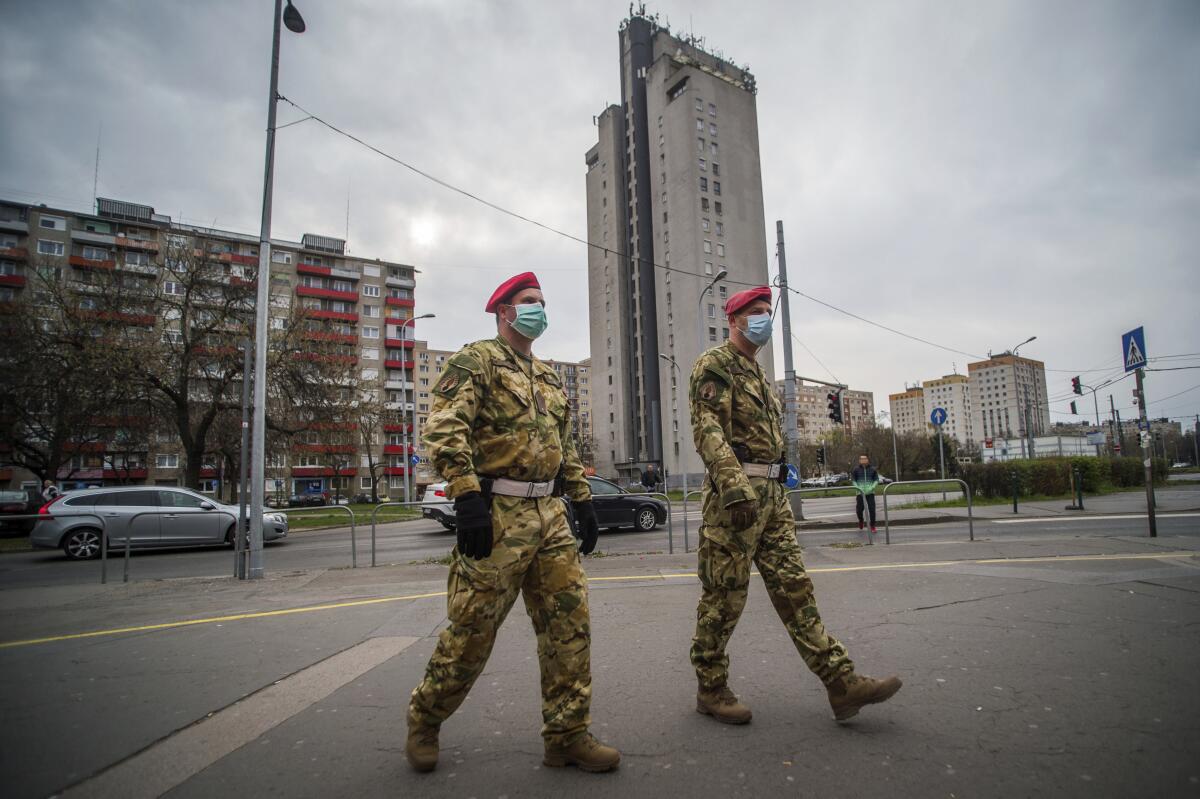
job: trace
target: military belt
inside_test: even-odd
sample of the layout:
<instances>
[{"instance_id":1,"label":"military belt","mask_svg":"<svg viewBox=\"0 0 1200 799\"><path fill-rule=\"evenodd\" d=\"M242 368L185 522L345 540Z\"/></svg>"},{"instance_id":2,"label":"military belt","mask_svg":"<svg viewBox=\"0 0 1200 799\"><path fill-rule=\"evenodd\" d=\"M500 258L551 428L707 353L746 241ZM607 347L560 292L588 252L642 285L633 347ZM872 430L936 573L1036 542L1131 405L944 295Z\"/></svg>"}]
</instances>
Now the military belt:
<instances>
[{"instance_id":1,"label":"military belt","mask_svg":"<svg viewBox=\"0 0 1200 799\"><path fill-rule=\"evenodd\" d=\"M745 473L748 477L759 477L778 480L784 467L781 463L768 464L752 463L741 463L742 467Z\"/></svg>"},{"instance_id":2,"label":"military belt","mask_svg":"<svg viewBox=\"0 0 1200 799\"><path fill-rule=\"evenodd\" d=\"M551 496L555 491L555 481L537 482L526 482L513 480L505 478L492 478L490 488L490 493L494 494L513 497L532 498L539 498Z\"/></svg>"}]
</instances>

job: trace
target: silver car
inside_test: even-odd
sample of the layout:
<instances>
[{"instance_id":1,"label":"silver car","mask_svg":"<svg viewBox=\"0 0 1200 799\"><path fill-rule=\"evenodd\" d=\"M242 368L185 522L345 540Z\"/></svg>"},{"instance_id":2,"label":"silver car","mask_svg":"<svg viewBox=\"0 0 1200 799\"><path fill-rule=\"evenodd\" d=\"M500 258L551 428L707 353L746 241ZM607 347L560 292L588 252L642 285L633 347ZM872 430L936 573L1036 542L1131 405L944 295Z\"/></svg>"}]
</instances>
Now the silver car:
<instances>
[{"instance_id":1,"label":"silver car","mask_svg":"<svg viewBox=\"0 0 1200 799\"><path fill-rule=\"evenodd\" d=\"M105 531L109 548L124 548L127 537L131 548L196 546L233 543L239 510L237 506L223 504L185 488L151 486L124 486L75 491L63 495L42 510L49 518L39 519L30 535L31 544L38 548L61 548L70 559L83 560L99 557L101 544L100 534ZM284 513L273 512L263 514L263 541L272 541L287 537L288 521Z\"/></svg>"}]
</instances>

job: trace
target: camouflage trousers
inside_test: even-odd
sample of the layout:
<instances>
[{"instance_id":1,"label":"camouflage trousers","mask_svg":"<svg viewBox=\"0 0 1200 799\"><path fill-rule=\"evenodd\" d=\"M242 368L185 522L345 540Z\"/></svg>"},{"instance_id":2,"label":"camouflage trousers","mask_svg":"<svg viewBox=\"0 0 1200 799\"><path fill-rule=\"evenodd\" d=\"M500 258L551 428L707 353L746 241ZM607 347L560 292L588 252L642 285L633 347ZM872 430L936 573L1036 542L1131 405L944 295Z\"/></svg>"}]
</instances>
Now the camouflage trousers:
<instances>
[{"instance_id":1,"label":"camouflage trousers","mask_svg":"<svg viewBox=\"0 0 1200 799\"><path fill-rule=\"evenodd\" d=\"M590 627L585 576L561 499L553 498L530 499L496 496L493 501L494 546L490 557L480 560L464 557L455 549L448 581L448 627L442 631L421 683L412 692L408 714L410 721L438 727L461 705L488 660L498 631L520 591L535 631L541 676L543 736L550 745L568 745L585 732L590 722L591 673L590 668Z\"/></svg>"},{"instance_id":2,"label":"camouflage trousers","mask_svg":"<svg viewBox=\"0 0 1200 799\"><path fill-rule=\"evenodd\" d=\"M719 506L718 498L707 485L704 494L698 569L703 591L697 610L697 624L690 655L702 688L715 689L727 683L729 660L725 650L746 603L752 562L757 566L774 607L808 668L826 684L854 670L846 648L825 630L795 535L795 521L782 484L765 479L751 478L759 499L759 513L752 527L740 532L732 532L728 513Z\"/></svg>"}]
</instances>

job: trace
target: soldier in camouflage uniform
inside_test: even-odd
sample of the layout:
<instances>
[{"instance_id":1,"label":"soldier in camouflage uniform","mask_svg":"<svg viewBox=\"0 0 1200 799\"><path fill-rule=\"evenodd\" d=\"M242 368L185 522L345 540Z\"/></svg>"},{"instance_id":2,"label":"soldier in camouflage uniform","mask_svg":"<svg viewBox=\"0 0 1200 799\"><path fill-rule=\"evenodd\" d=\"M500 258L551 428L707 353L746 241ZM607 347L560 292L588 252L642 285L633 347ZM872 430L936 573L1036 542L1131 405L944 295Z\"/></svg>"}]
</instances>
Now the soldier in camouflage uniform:
<instances>
[{"instance_id":1,"label":"soldier in camouflage uniform","mask_svg":"<svg viewBox=\"0 0 1200 799\"><path fill-rule=\"evenodd\" d=\"M695 445L706 467L699 561L702 594L697 611L697 624L690 655L699 680L697 710L725 723L749 723L752 712L729 690L726 647L747 600L751 564L757 565L775 609L808 668L824 682L835 717L840 720L854 716L862 706L889 699L902 685L896 676L880 681L857 675L845 647L824 628L796 538L794 517L786 496L785 444L780 403L755 359L759 349L771 339L771 290L766 286L734 294L725 305L731 332L731 340L702 354L694 366L689 389Z\"/></svg>"},{"instance_id":2,"label":"soldier in camouflage uniform","mask_svg":"<svg viewBox=\"0 0 1200 799\"><path fill-rule=\"evenodd\" d=\"M520 592L536 632L541 679L545 766L575 765L586 771L608 771L619 763L619 752L601 744L588 732L591 691L589 614L585 576L558 486L570 498L583 535L583 554L595 548L598 527L583 469L570 434L568 401L555 372L530 354L532 342L546 327L543 297L535 275L525 272L500 285L485 308L497 315L498 337L468 345L450 358L434 390L435 399L423 433L433 464L447 483L446 494L455 501L457 541L448 581L448 627L442 632L422 680L412 693L408 714L407 758L415 770L430 771L437 765L439 726L459 707L487 662L499 628Z\"/></svg>"}]
</instances>

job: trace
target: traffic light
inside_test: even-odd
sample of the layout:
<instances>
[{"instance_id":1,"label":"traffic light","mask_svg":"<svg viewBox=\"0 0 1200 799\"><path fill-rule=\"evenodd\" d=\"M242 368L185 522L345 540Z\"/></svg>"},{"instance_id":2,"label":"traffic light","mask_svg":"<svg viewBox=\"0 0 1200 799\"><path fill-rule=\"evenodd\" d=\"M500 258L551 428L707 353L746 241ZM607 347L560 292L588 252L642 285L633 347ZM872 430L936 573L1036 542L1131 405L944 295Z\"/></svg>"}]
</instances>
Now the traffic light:
<instances>
[{"instance_id":1,"label":"traffic light","mask_svg":"<svg viewBox=\"0 0 1200 799\"><path fill-rule=\"evenodd\" d=\"M824 445L821 445L818 449L816 454L818 466L824 466L826 463L826 450Z\"/></svg>"},{"instance_id":2,"label":"traffic light","mask_svg":"<svg viewBox=\"0 0 1200 799\"><path fill-rule=\"evenodd\" d=\"M1072 379L1073 394L1074 393L1082 396L1083 392L1080 377L1075 375Z\"/></svg>"},{"instance_id":3,"label":"traffic light","mask_svg":"<svg viewBox=\"0 0 1200 799\"><path fill-rule=\"evenodd\" d=\"M841 424L843 420L842 412L841 391L827 394L828 407L829 411L828 417L836 424Z\"/></svg>"},{"instance_id":4,"label":"traffic light","mask_svg":"<svg viewBox=\"0 0 1200 799\"><path fill-rule=\"evenodd\" d=\"M1073 415L1078 415L1076 407L1076 402L1071 400L1070 405L1070 413Z\"/></svg>"}]
</instances>

